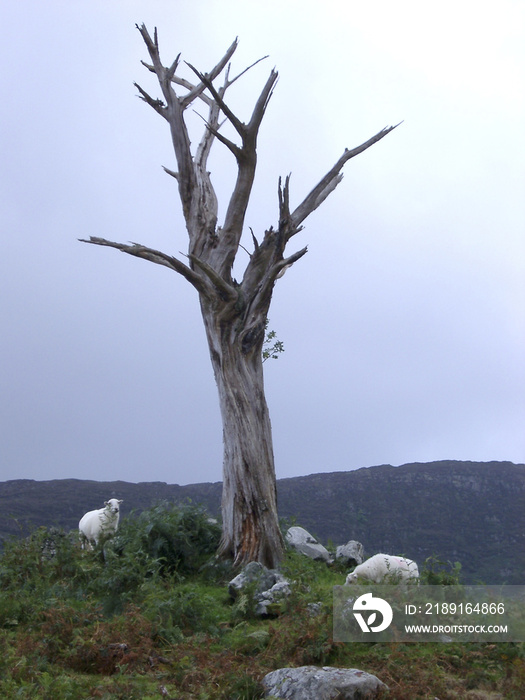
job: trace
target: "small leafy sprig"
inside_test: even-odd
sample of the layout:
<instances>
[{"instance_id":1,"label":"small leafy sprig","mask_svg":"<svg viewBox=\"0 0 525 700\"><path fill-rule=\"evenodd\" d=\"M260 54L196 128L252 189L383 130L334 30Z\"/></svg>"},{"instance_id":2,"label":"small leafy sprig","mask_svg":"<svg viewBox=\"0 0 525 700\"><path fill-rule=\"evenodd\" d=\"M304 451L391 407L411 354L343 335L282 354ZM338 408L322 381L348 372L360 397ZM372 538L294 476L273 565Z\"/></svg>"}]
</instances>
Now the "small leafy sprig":
<instances>
[{"instance_id":1,"label":"small leafy sprig","mask_svg":"<svg viewBox=\"0 0 525 700\"><path fill-rule=\"evenodd\" d=\"M274 330L268 331L269 319L267 318L265 326L265 339L263 344L262 357L264 363L268 358L277 359L280 353L284 352L284 343L281 341L276 339L276 333Z\"/></svg>"}]
</instances>

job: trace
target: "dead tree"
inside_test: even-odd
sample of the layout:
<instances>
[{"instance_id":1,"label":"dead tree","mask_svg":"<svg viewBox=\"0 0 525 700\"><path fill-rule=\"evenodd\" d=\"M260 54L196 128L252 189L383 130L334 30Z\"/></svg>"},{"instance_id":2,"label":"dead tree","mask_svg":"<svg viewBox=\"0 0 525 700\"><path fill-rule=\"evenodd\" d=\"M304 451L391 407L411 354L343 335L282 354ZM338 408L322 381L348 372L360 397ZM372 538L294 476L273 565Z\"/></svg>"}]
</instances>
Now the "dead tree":
<instances>
[{"instance_id":1,"label":"dead tree","mask_svg":"<svg viewBox=\"0 0 525 700\"><path fill-rule=\"evenodd\" d=\"M387 127L358 147L346 151L293 212L290 207L290 180L278 181L279 219L277 225L266 230L260 241L252 234L253 248L240 283L232 277L232 268L241 244L246 212L256 171L258 132L279 74L272 70L257 100L247 124L234 114L225 100L227 90L245 71L232 78L230 61L237 47L236 40L215 67L208 73L202 73L190 66L195 79L191 81L179 76L180 54L168 68L161 62L157 33L152 38L143 24L138 28L149 52L150 62L142 64L157 77L163 98L154 98L137 84L140 97L168 122L177 164L177 171L165 169L177 182L189 243L186 261L137 243L124 244L95 237L86 242L110 247L170 268L181 275L197 290L219 396L224 442L222 510L223 532L219 554L233 558L235 566L256 560L270 567L276 567L283 555L283 542L278 523L275 474L271 427L263 380L262 353L267 317L275 284L281 274L307 252L306 247L288 256L285 252L288 241L300 231L305 220L340 183L344 164L384 137L393 127ZM217 199L207 166L210 149L216 139L236 158L237 174L223 223L219 226ZM207 117L201 141L193 154L185 118L186 109L198 100L206 105ZM231 141L220 128L227 121L236 134Z\"/></svg>"}]
</instances>

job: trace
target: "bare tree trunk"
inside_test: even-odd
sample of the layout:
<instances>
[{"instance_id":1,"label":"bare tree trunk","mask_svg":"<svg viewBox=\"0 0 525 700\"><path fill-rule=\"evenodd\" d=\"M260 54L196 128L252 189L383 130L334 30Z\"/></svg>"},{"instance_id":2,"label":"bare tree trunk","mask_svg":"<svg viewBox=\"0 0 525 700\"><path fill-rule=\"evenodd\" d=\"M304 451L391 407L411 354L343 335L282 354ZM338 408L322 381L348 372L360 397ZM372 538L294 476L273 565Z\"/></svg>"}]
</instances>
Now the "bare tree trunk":
<instances>
[{"instance_id":1,"label":"bare tree trunk","mask_svg":"<svg viewBox=\"0 0 525 700\"><path fill-rule=\"evenodd\" d=\"M243 349L243 337L235 332L233 323L222 323L204 304L202 310L219 397L223 425L224 453L222 504L223 533L219 554L233 558L235 565L256 560L273 569L283 555L283 542L277 519L276 483L270 417L265 397L262 361L262 341L265 326L254 344Z\"/></svg>"},{"instance_id":2,"label":"bare tree trunk","mask_svg":"<svg viewBox=\"0 0 525 700\"><path fill-rule=\"evenodd\" d=\"M167 68L161 63L156 29L152 38L143 24L139 29L153 63L143 65L157 76L164 99L154 99L137 84L141 98L169 123L178 171L164 170L176 179L189 239L188 264L172 256L136 243L123 244L92 236L87 242L111 247L173 269L193 285L198 292L213 367L218 389L224 437L223 488L222 506L223 530L220 553L233 559L236 566L255 560L274 568L283 556L284 547L278 521L275 472L270 421L264 390L262 351L267 316L275 284L285 271L307 252L306 247L285 258L284 253L289 239L302 229L302 223L341 182L343 164L382 138L395 127L385 128L363 144L351 150L345 149L343 155L292 213L289 204L289 177L279 188L279 222L277 228L269 227L260 243L252 232L253 250L240 283L232 279L231 272L239 248L256 168L257 134L278 75L272 71L255 105L249 122L245 124L230 109L224 100L225 91L246 71L231 79L229 62L237 46L235 41L210 73L202 74L190 66L198 80L195 84L176 75L180 56ZM208 155L215 138L225 145L236 158L238 173L222 227L217 225L217 201L207 168ZM193 157L184 116L185 109L199 98L209 109L203 137ZM240 140L240 146L221 134L220 115L232 125ZM215 88L214 81L224 71L224 82L220 88ZM174 84L187 90L182 96L175 92Z\"/></svg>"}]
</instances>

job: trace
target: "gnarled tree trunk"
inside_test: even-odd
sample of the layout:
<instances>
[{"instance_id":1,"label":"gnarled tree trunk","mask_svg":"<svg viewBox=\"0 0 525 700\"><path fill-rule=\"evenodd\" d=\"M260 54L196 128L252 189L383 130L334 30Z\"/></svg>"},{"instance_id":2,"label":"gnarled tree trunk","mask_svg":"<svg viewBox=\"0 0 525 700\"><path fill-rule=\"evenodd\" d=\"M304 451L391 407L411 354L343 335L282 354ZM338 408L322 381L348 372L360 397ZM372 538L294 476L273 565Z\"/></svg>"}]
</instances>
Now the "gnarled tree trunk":
<instances>
[{"instance_id":1,"label":"gnarled tree trunk","mask_svg":"<svg viewBox=\"0 0 525 700\"><path fill-rule=\"evenodd\" d=\"M178 171L164 170L176 179L189 241L187 264L172 256L139 244L123 244L92 236L87 242L115 248L132 255L166 266L182 275L197 290L219 396L224 436L223 490L222 502L223 536L219 552L232 558L237 566L255 560L274 568L282 557L284 549L278 522L275 473L270 420L264 392L262 349L267 318L275 283L284 272L306 253L306 247L286 258L285 249L289 239L302 229L302 223L340 183L345 162L385 136L393 127L385 128L359 147L347 151L293 212L289 205L289 179L279 185L279 222L277 228L269 227L260 242L252 232L253 250L240 283L232 278L232 268L239 248L256 168L258 131L278 75L272 70L255 105L249 123L244 123L231 111L224 99L225 92L242 74L231 79L229 62L237 47L235 41L216 66L205 75L190 67L197 79L192 82L177 75L180 56L167 68L161 62L156 29L153 39L143 24L139 29L149 52L151 64L143 63L157 77L164 99L154 99L137 84L141 98L169 123ZM215 138L230 150L237 162L237 176L222 226L217 225L217 200L207 167L209 153ZM184 116L186 108L198 99L206 104L208 115L203 136L193 156ZM239 143L234 143L220 132L221 115L236 131ZM221 73L224 77L220 88L214 85Z\"/></svg>"},{"instance_id":2,"label":"gnarled tree trunk","mask_svg":"<svg viewBox=\"0 0 525 700\"><path fill-rule=\"evenodd\" d=\"M265 398L262 363L262 345L264 334L264 324L253 332L237 333L236 326L239 320L235 316L227 321L220 319L203 303L202 310L219 397L223 425L224 447L224 464L222 506L223 535L219 553L233 558L234 562L259 561L272 568L277 565L282 552L282 541L277 519L276 484L270 418Z\"/></svg>"}]
</instances>

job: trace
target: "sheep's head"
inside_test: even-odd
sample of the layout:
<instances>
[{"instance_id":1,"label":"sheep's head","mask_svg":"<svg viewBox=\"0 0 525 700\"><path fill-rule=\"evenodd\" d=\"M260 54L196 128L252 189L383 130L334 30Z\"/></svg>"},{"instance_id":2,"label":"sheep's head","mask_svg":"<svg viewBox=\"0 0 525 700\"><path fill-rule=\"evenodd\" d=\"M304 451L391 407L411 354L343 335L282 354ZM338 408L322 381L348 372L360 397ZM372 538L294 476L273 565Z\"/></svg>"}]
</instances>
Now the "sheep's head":
<instances>
[{"instance_id":1,"label":"sheep's head","mask_svg":"<svg viewBox=\"0 0 525 700\"><path fill-rule=\"evenodd\" d=\"M120 504L124 501L116 499L113 498L108 501L105 502L105 506L111 513L115 514L119 513L119 510Z\"/></svg>"},{"instance_id":2,"label":"sheep's head","mask_svg":"<svg viewBox=\"0 0 525 700\"><path fill-rule=\"evenodd\" d=\"M351 584L356 582L358 578L357 574L353 573L349 573L351 574L348 574L346 580L346 584Z\"/></svg>"}]
</instances>

